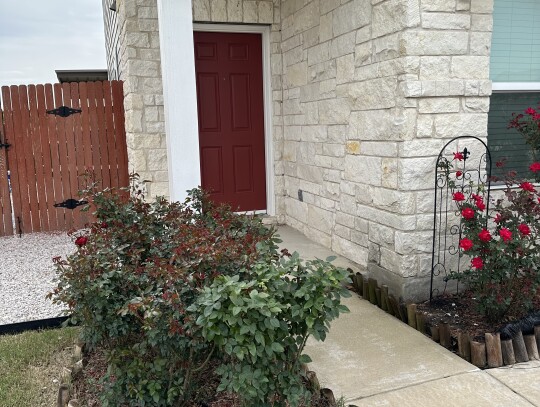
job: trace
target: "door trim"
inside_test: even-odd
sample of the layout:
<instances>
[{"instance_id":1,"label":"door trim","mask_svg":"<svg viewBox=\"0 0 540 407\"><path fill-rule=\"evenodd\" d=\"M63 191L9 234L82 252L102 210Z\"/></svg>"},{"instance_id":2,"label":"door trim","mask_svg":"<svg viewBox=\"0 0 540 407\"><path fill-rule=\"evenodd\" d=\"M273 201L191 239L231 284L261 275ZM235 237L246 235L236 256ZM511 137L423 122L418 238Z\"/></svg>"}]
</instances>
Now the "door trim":
<instances>
[{"instance_id":1,"label":"door trim","mask_svg":"<svg viewBox=\"0 0 540 407\"><path fill-rule=\"evenodd\" d=\"M270 26L252 25L207 24L199 23L193 23L193 31L212 32L245 33L251 33L262 34L262 46L263 86L264 124L265 140L265 161L266 183L266 198L267 204L266 213L271 216L275 215L274 160L274 156L272 126L272 97L271 82L270 53Z\"/></svg>"}]
</instances>

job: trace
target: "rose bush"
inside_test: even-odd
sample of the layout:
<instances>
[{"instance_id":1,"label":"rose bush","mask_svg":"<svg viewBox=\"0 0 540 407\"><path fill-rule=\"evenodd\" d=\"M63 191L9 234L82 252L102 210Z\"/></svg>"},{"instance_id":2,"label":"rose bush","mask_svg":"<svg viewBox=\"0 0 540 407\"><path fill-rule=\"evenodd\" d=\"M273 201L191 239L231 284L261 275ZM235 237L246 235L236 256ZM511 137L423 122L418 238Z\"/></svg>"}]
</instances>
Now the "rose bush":
<instances>
[{"instance_id":1,"label":"rose bush","mask_svg":"<svg viewBox=\"0 0 540 407\"><path fill-rule=\"evenodd\" d=\"M483 196L484 186L471 184L458 186L454 181L450 180L450 171L447 175L452 189L453 199L458 209L457 214L461 217L460 226L460 256L469 256L470 264L464 271L451 273L451 277L466 284L473 294L477 302L479 310L490 320L499 320L508 314L522 315L531 309L533 299L539 294L540 280L540 252L538 244L540 236L540 193L531 182L515 180L515 172L509 172L505 179L504 197L494 201L490 213L487 213ZM540 163L533 163L530 168L534 175L540 170ZM476 193L465 191L472 191L476 187ZM455 160L459 160L459 156L455 155Z\"/></svg>"},{"instance_id":2,"label":"rose bush","mask_svg":"<svg viewBox=\"0 0 540 407\"><path fill-rule=\"evenodd\" d=\"M514 128L522 135L531 148L535 159L539 159L538 153L540 152L540 102L536 110L535 108L529 107L522 113L517 114L515 113L512 114L512 119L507 128ZM536 163L540 167L540 163Z\"/></svg>"}]
</instances>

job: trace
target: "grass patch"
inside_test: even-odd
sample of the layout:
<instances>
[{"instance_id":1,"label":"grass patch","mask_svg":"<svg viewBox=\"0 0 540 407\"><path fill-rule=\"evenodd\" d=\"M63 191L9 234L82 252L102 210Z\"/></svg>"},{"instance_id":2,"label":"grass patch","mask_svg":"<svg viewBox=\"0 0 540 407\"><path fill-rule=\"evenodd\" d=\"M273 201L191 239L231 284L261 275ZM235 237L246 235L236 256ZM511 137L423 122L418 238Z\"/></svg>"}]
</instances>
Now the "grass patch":
<instances>
[{"instance_id":1,"label":"grass patch","mask_svg":"<svg viewBox=\"0 0 540 407\"><path fill-rule=\"evenodd\" d=\"M55 405L59 384L54 381L59 379L62 367L68 366L71 359L73 343L78 334L78 328L69 328L26 332L21 334L0 336L0 406L5 407L46 406Z\"/></svg>"}]
</instances>

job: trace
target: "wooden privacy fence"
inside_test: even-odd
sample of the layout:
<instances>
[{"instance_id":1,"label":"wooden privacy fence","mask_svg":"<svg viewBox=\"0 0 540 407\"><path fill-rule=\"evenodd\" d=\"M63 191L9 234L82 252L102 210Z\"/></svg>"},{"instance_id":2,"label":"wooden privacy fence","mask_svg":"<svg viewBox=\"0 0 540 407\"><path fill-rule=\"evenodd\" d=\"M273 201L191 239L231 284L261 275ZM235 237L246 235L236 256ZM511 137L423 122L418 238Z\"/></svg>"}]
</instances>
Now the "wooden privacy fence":
<instances>
[{"instance_id":1,"label":"wooden privacy fence","mask_svg":"<svg viewBox=\"0 0 540 407\"><path fill-rule=\"evenodd\" d=\"M0 141L0 236L31 232L79 229L92 220L89 213L81 211L81 206L72 207L80 203L78 192L84 186L84 179L79 176L87 170L93 171L102 188L128 186L127 156L124 121L122 81L105 81L1 87L2 121Z\"/></svg>"}]
</instances>

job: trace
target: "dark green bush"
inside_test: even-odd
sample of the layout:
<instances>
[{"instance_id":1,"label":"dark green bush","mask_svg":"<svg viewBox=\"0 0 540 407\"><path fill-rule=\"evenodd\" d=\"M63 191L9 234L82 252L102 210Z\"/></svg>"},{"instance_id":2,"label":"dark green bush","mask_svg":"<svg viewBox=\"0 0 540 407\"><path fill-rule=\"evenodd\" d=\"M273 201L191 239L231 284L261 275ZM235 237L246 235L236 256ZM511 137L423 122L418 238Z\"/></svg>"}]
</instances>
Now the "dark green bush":
<instances>
[{"instance_id":1,"label":"dark green bush","mask_svg":"<svg viewBox=\"0 0 540 407\"><path fill-rule=\"evenodd\" d=\"M104 405L116 406L123 402L132 405L169 405L189 398L211 346L202 339L193 325L193 317L185 309L193 303L201 289L220 275L232 275L245 268L249 269L256 260L268 261L277 256L272 231L268 229L256 218L234 214L227 208L213 206L199 190L193 190L184 203L169 203L163 198L150 203L136 196L127 199L111 191L101 192L91 188L88 196L98 221L76 239L78 250L66 260L58 262L59 281L54 300L68 304L72 319L84 326L83 339L91 346L104 346L107 351L109 373L105 380L108 390L103 399ZM263 242L263 251L256 246Z\"/></svg>"},{"instance_id":2,"label":"dark green bush","mask_svg":"<svg viewBox=\"0 0 540 407\"><path fill-rule=\"evenodd\" d=\"M258 391L247 390L246 402L259 397L289 398L292 406L304 394L299 369L302 349L308 334L324 339L327 322L345 309L339 304L341 289L338 283L346 274L323 262L309 263L302 268L296 256L289 262L280 262L273 230L267 229L258 218L235 214L227 208L213 206L199 189L192 190L184 203L169 203L163 198L149 203L136 194L131 196L90 188L85 194L98 220L86 230L75 233L77 251L65 260L57 260L58 286L51 295L55 301L67 304L73 320L83 326L83 338L89 347L104 347L108 365L102 402L104 406L164 406L183 405L194 400L194 390L204 385L209 365L221 365L216 372L223 374L223 389L244 391L233 376L239 367ZM278 371L266 368L259 369L253 364L237 364L241 353L237 349L208 336L208 323L202 324L203 318L216 315L200 308L201 301L209 301L207 293L213 290L230 290L230 281L259 290L261 299L273 317L268 320L259 319L268 312L255 308L241 309L243 320L237 320L238 310L229 306L230 297L217 296L212 309L222 304L223 310L218 317L231 322L231 331L242 330L245 340L251 334L251 345L242 352L250 352L250 362L271 362L286 369L276 379L272 376ZM228 332L221 332L219 338L230 341ZM239 296L249 295L244 289Z\"/></svg>"},{"instance_id":3,"label":"dark green bush","mask_svg":"<svg viewBox=\"0 0 540 407\"><path fill-rule=\"evenodd\" d=\"M250 279L241 281L238 275L218 277L210 287L206 287L196 303L191 309L199 315L196 324L203 327L202 336L216 346L220 351L228 356L218 371L222 378L220 389L238 393L248 406L283 406L286 399L289 406L296 406L302 401L308 400L308 394L301 380L301 364L311 361L308 356L301 354L310 335L319 340L324 340L329 327L329 322L348 310L345 306L340 304L341 298L350 296L348 291L340 285L347 277L347 272L321 260L309 261L303 264L295 252L291 259L278 262L257 262L248 272Z\"/></svg>"}]
</instances>

